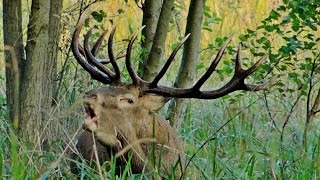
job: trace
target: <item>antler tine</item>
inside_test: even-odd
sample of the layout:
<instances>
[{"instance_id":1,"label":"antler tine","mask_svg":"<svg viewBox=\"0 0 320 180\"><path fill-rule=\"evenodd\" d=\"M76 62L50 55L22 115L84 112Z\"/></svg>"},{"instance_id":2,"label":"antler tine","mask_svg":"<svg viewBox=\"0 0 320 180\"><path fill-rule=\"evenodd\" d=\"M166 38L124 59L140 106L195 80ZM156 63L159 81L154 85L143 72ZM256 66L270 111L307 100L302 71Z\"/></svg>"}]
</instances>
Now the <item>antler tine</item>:
<instances>
[{"instance_id":1,"label":"antler tine","mask_svg":"<svg viewBox=\"0 0 320 180\"><path fill-rule=\"evenodd\" d=\"M259 68L259 67L263 62L263 61L267 59L268 55L267 53L266 55L265 55L261 58L252 66L248 69L243 72L245 73L243 73L246 77L253 73L253 72Z\"/></svg>"},{"instance_id":2,"label":"antler tine","mask_svg":"<svg viewBox=\"0 0 320 180\"><path fill-rule=\"evenodd\" d=\"M117 64L114 56L112 47L113 43L113 38L115 33L116 27L115 25L111 32L109 36L108 45L108 51L109 59L114 69L115 73L114 79L117 80L121 79L120 78L120 70Z\"/></svg>"},{"instance_id":3,"label":"antler tine","mask_svg":"<svg viewBox=\"0 0 320 180\"><path fill-rule=\"evenodd\" d=\"M110 78L107 76L103 74L98 71L88 63L85 59L83 55L85 55L80 52L81 51L79 45L79 36L81 32L81 28L83 24L84 19L84 15L82 15L79 20L76 26L76 28L73 34L71 44L71 48L74 55L77 61L85 70L89 72L92 78L98 80L98 81L106 84L110 84L111 82Z\"/></svg>"},{"instance_id":4,"label":"antler tine","mask_svg":"<svg viewBox=\"0 0 320 180\"><path fill-rule=\"evenodd\" d=\"M248 69L246 70L242 69L241 62L240 63L241 59L241 54L240 56L241 50L241 44L239 43L237 52L235 62L235 75L240 75L244 77L244 78L248 76L253 73L253 72L259 68L259 67L268 56L268 54L266 54L261 58L252 66Z\"/></svg>"},{"instance_id":5,"label":"antler tine","mask_svg":"<svg viewBox=\"0 0 320 180\"><path fill-rule=\"evenodd\" d=\"M186 35L188 36L185 36L173 51L171 54L163 67L151 83L150 86L152 88L157 87L158 82L159 82L166 72L173 61L175 56L181 47L183 45L190 35L190 34L190 33Z\"/></svg>"},{"instance_id":6,"label":"antler tine","mask_svg":"<svg viewBox=\"0 0 320 180\"><path fill-rule=\"evenodd\" d=\"M97 52L101 45L102 41L107 33L108 31L109 30L105 30L103 34L102 32L102 34L98 39L91 50L91 52L95 57L97 53ZM86 56L84 48L79 44L79 49L80 53L84 56ZM110 62L105 63L105 61L101 60L100 63L104 64L108 64ZM94 65L90 62L89 63L90 65Z\"/></svg>"},{"instance_id":7,"label":"antler tine","mask_svg":"<svg viewBox=\"0 0 320 180\"><path fill-rule=\"evenodd\" d=\"M265 89L276 80L277 76L275 76L268 81L264 83L258 84L246 84L244 83L244 79L254 72L254 71L258 69L259 67L268 56L268 54L265 55L261 58L252 66L248 69L247 70L243 70L241 67L240 56L241 47L240 43L238 48L236 60L235 74L233 78L231 79L234 79L239 78L242 83L241 90L252 91L256 91Z\"/></svg>"},{"instance_id":8,"label":"antler tine","mask_svg":"<svg viewBox=\"0 0 320 180\"><path fill-rule=\"evenodd\" d=\"M100 36L96 42L91 50L91 53L94 55L92 56L96 56L99 49L101 45L104 38L108 32L108 29L106 29Z\"/></svg>"},{"instance_id":9,"label":"antler tine","mask_svg":"<svg viewBox=\"0 0 320 180\"><path fill-rule=\"evenodd\" d=\"M107 64L111 63L109 59L104 59L99 62L102 64ZM114 59L118 60L123 58L127 55L123 54L121 55L119 55Z\"/></svg>"},{"instance_id":10,"label":"antler tine","mask_svg":"<svg viewBox=\"0 0 320 180\"><path fill-rule=\"evenodd\" d=\"M245 89L242 90L251 91L257 91L266 89L268 87L275 82L275 80L279 77L277 76L278 75L274 76L268 81L264 83L258 84L247 84L245 85Z\"/></svg>"},{"instance_id":11,"label":"antler tine","mask_svg":"<svg viewBox=\"0 0 320 180\"><path fill-rule=\"evenodd\" d=\"M114 77L115 76L113 72L105 67L105 66L100 63L98 59L96 59L94 55L91 52L88 41L89 41L89 37L91 36L92 32L92 31L94 27L93 27L89 29L84 38L84 49L89 62L93 64L101 71L107 75L113 81L115 80Z\"/></svg>"},{"instance_id":12,"label":"antler tine","mask_svg":"<svg viewBox=\"0 0 320 180\"><path fill-rule=\"evenodd\" d=\"M245 84L244 80L251 74L256 70L257 70L262 63L268 56L268 55L263 56L262 58L257 61L254 65L247 70L243 70L241 67L240 56L241 49L241 45L239 45L238 48L236 57L235 62L235 72L233 76L229 82L215 92L221 92L222 96L229 93L233 92L237 90L254 91L262 90L269 86L275 79L273 78L269 81L265 83L261 84ZM207 93L210 94L210 93L211 92Z\"/></svg>"},{"instance_id":13,"label":"antler tine","mask_svg":"<svg viewBox=\"0 0 320 180\"><path fill-rule=\"evenodd\" d=\"M79 51L81 54L81 55L85 56L85 52L83 47L79 44L78 45Z\"/></svg>"},{"instance_id":14,"label":"antler tine","mask_svg":"<svg viewBox=\"0 0 320 180\"><path fill-rule=\"evenodd\" d=\"M235 72L238 72L242 71L241 62L240 63L241 59L241 53L240 55L241 51L241 44L239 43L236 56L235 65Z\"/></svg>"},{"instance_id":15,"label":"antler tine","mask_svg":"<svg viewBox=\"0 0 320 180\"><path fill-rule=\"evenodd\" d=\"M129 42L127 48L127 52L125 61L126 67L130 76L132 80L133 85L137 85L143 83L147 83L141 79L136 73L133 69L132 66L130 59L131 57L131 52L132 46L134 42L137 37L137 36L142 30L145 26L145 25L141 27L133 36Z\"/></svg>"},{"instance_id":16,"label":"antler tine","mask_svg":"<svg viewBox=\"0 0 320 180\"><path fill-rule=\"evenodd\" d=\"M200 90L201 87L211 75L215 70L217 66L222 58L223 53L224 53L227 46L230 42L233 36L230 36L224 43L220 49L206 72L198 81L193 87L192 89L195 90Z\"/></svg>"},{"instance_id":17,"label":"antler tine","mask_svg":"<svg viewBox=\"0 0 320 180\"><path fill-rule=\"evenodd\" d=\"M102 41L106 34L107 34L108 30L106 30L99 38L96 42L94 46L91 50L91 52L95 57L97 53L97 52L99 49L101 45ZM100 63L104 65L107 64L111 63L109 59L102 59L98 61L100 62ZM79 43L79 49L80 53L84 56L86 56L85 53L84 49ZM117 60L125 57L125 56L123 53L122 55L118 55L115 59ZM95 47L98 43L99 43L99 46ZM101 42L97 42L100 41L101 38Z\"/></svg>"}]
</instances>

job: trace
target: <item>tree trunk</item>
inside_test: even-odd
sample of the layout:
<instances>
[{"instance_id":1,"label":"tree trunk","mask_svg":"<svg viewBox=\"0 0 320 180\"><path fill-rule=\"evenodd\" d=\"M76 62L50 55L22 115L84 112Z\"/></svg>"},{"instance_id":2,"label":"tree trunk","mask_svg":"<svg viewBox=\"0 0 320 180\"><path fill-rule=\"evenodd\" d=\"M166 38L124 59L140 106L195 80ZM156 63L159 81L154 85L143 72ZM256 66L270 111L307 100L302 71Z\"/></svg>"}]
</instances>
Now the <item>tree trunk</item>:
<instances>
[{"instance_id":1,"label":"tree trunk","mask_svg":"<svg viewBox=\"0 0 320 180\"><path fill-rule=\"evenodd\" d=\"M320 87L318 87L319 89L318 90L314 90L312 91L317 91L317 94L315 99L313 103L313 106L311 100L312 85L310 85L309 93L307 97L307 111L305 125L303 137L303 144L306 150L307 150L308 144L308 137L307 135L310 129L310 125L313 120L315 115L320 112L320 91ZM311 77L310 81L312 81L312 76L309 77ZM311 105L312 107L311 106L311 110L310 107ZM314 65L315 67L315 64Z\"/></svg>"},{"instance_id":2,"label":"tree trunk","mask_svg":"<svg viewBox=\"0 0 320 180\"><path fill-rule=\"evenodd\" d=\"M196 67L198 63L200 42L201 37L202 21L205 5L205 0L191 0L188 13L186 29L185 34L191 33L190 37L186 42L184 46L183 53L182 62L179 69L178 75L175 82L174 86L180 88L184 88L192 86L193 81L196 76ZM182 121L182 116L184 109L184 101L181 99L173 99L169 107L169 119L171 124L176 128L180 128Z\"/></svg>"},{"instance_id":3,"label":"tree trunk","mask_svg":"<svg viewBox=\"0 0 320 180\"><path fill-rule=\"evenodd\" d=\"M159 17L161 10L161 8L162 4L160 0L145 0L142 10L143 10L143 16L142 25L147 25L145 26L147 27L142 30L142 35L144 38L141 42L142 51L141 56L140 54L141 59L138 72L139 72L139 76L142 77L143 76L142 72L148 70L145 66L145 62L147 61L148 55L152 46L154 37L156 30Z\"/></svg>"},{"instance_id":4,"label":"tree trunk","mask_svg":"<svg viewBox=\"0 0 320 180\"><path fill-rule=\"evenodd\" d=\"M29 19L26 52L26 61L25 70L22 77L21 102L21 117L23 132L22 132L24 139L32 145L39 145L43 142L40 137L40 133L43 127L42 125L45 120L48 121L48 112L51 102L51 77L52 65L49 61L48 47L49 38L48 34L49 26L49 15L50 1L44 0L32 0L31 13Z\"/></svg>"},{"instance_id":5,"label":"tree trunk","mask_svg":"<svg viewBox=\"0 0 320 180\"><path fill-rule=\"evenodd\" d=\"M57 108L58 96L58 92L57 88L58 84L57 69L57 63L59 46L61 23L61 13L63 4L63 0L50 0L50 4L49 25L49 30L48 34L49 38L48 48L49 52L48 51L49 58L48 59L49 61L45 71L50 72L51 72L51 77L49 77L49 82L48 86L52 88L52 92L46 91L48 98L52 97L51 101L49 98L50 105L52 105L47 108L51 109L51 113L48 113L49 117L48 117L44 119L50 120L46 128L50 129L52 133L46 135L44 138L50 140L56 138L56 136L60 134L62 130L56 125L59 123L59 119L55 117L55 108Z\"/></svg>"},{"instance_id":6,"label":"tree trunk","mask_svg":"<svg viewBox=\"0 0 320 180\"><path fill-rule=\"evenodd\" d=\"M12 121L14 129L19 130L19 124L20 114L19 107L20 97L19 99L20 84L19 77L21 77L23 64L24 64L24 53L22 27L21 4L21 0L3 0L3 23L4 45L6 50L4 54L5 54L6 72L6 90L7 104L9 112L9 119ZM13 51L9 51L11 48ZM16 66L14 69L14 64Z\"/></svg>"},{"instance_id":7,"label":"tree trunk","mask_svg":"<svg viewBox=\"0 0 320 180\"><path fill-rule=\"evenodd\" d=\"M159 67L160 68L162 63L160 63L161 58L163 55L164 48L167 35L169 27L169 24L172 13L174 6L174 0L164 0L163 3L161 10L160 16L158 22L155 35L154 34L153 42L147 61L143 62L141 70L142 78L147 81L148 81L152 80L159 71Z\"/></svg>"},{"instance_id":8,"label":"tree trunk","mask_svg":"<svg viewBox=\"0 0 320 180\"><path fill-rule=\"evenodd\" d=\"M60 37L61 14L63 2L63 0L51 0L50 3L49 25L49 60L51 64L52 65L48 66L53 68L51 76L53 76L51 78L53 81L52 87L53 93L52 91L53 96L52 105L54 105L55 106L58 99L57 86L57 78L58 80L57 73L57 65L59 41Z\"/></svg>"}]
</instances>

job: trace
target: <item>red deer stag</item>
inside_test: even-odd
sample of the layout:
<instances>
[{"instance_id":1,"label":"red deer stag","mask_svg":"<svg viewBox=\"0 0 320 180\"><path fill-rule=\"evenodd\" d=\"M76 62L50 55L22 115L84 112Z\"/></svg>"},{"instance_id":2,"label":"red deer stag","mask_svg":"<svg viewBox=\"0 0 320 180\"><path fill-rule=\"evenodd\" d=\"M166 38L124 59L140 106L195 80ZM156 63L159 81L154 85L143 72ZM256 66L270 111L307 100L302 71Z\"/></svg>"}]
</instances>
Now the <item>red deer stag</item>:
<instances>
[{"instance_id":1,"label":"red deer stag","mask_svg":"<svg viewBox=\"0 0 320 180\"><path fill-rule=\"evenodd\" d=\"M104 161L110 160L110 153L115 153L128 146L133 155L132 164L133 171L140 172L144 170L147 172L159 168L152 166L151 152L155 152L156 162L160 161L161 163L159 170L161 174L169 174L173 172L174 176L179 177L185 160L183 144L175 130L169 124L166 119L154 113L154 111L160 108L172 97L179 98L215 99L221 97L237 90L254 91L265 89L273 80L263 84L247 84L243 81L260 66L267 56L261 58L253 66L246 70L241 67L240 58L240 46L238 47L235 64L235 72L230 81L220 88L215 90L205 91L200 90L201 87L215 70L222 57L227 46L231 40L231 37L222 45L205 74L190 88L185 89L161 86L157 84L164 75L174 58L177 52L186 40L188 36L184 38L174 50L162 68L153 81L147 82L141 79L133 69L130 61L132 46L139 32L135 33L129 42L126 53L125 62L126 68L132 80L131 84L120 83L120 71L113 54L112 45L115 28L111 31L108 42L108 54L113 71L104 66L99 59L95 57L102 40L106 34L106 30L100 37L91 50L88 45L89 38L92 32L92 28L85 34L83 47L79 45L79 37L81 29L83 25L83 20L80 20L76 26L72 39L72 50L75 57L78 62L85 70L89 72L92 78L108 86L98 89L92 90L86 93L83 98L86 115L85 125L88 130L92 132L97 140L99 160ZM92 160L92 149L93 141L90 133L86 131L78 138L77 148L82 156L88 160ZM73 163L71 168L76 168L76 164ZM124 159L128 158L128 154L124 154ZM143 139L149 139L149 141L143 141Z\"/></svg>"}]
</instances>

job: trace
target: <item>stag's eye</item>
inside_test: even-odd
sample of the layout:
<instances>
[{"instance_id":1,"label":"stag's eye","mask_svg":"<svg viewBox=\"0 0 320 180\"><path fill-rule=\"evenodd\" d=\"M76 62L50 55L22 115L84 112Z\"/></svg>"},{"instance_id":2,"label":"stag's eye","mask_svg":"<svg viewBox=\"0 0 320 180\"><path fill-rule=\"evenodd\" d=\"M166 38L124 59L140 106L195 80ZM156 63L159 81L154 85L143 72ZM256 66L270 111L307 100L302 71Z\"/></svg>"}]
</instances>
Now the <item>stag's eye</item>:
<instances>
[{"instance_id":1,"label":"stag's eye","mask_svg":"<svg viewBox=\"0 0 320 180\"><path fill-rule=\"evenodd\" d=\"M120 99L120 101L124 101L130 103L128 104L133 104L134 102L132 99L128 98L122 98L124 99Z\"/></svg>"},{"instance_id":2,"label":"stag's eye","mask_svg":"<svg viewBox=\"0 0 320 180\"><path fill-rule=\"evenodd\" d=\"M131 104L133 104L134 103L132 99L128 99L128 103Z\"/></svg>"}]
</instances>

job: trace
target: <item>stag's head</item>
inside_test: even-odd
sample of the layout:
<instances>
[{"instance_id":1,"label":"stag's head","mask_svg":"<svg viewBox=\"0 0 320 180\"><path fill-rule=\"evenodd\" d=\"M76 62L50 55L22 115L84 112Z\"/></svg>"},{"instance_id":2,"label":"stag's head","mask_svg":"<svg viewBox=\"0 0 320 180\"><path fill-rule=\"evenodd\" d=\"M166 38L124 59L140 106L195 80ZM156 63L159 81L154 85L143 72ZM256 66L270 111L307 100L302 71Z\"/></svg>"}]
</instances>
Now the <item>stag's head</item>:
<instances>
[{"instance_id":1,"label":"stag's head","mask_svg":"<svg viewBox=\"0 0 320 180\"><path fill-rule=\"evenodd\" d=\"M162 107L167 100L172 97L181 98L215 99L221 97L237 90L254 91L265 89L275 78L265 83L259 84L245 84L245 79L258 68L267 57L267 54L261 58L252 66L246 70L241 67L240 58L240 53L241 47L239 44L235 60L235 72L232 78L225 85L218 89L206 91L199 90L201 87L215 70L222 57L227 46L230 42L231 38L227 39L213 58L212 62L208 69L200 79L190 88L177 88L158 85L158 83L165 74L179 49L187 39L190 34L185 37L177 46L171 54L161 70L156 76L153 81L149 82L145 81L139 77L133 68L130 59L132 46L142 28L132 36L128 44L125 57L125 62L126 68L131 78L132 82L127 84L120 82L120 71L112 50L113 38L115 31L115 27L110 33L108 41L108 55L113 71L105 66L106 61L96 58L96 54L107 31L104 31L91 49L88 44L89 38L93 29L92 27L84 36L83 47L79 44L79 37L83 24L83 20L79 20L72 38L72 51L78 62L87 72L89 72L92 78L108 86L103 88L90 91L84 96L85 107L87 114L87 126L95 128L98 123L101 116L117 115L119 119L124 118L127 120L145 113L149 113Z\"/></svg>"},{"instance_id":2,"label":"stag's head","mask_svg":"<svg viewBox=\"0 0 320 180\"><path fill-rule=\"evenodd\" d=\"M153 94L143 94L140 89L134 86L128 85L119 85L115 86L110 86L103 88L95 89L88 92L84 95L83 99L84 105L86 112L86 119L85 124L87 128L93 131L97 130L99 125L99 121L103 121L107 118L113 119L119 119L118 123L119 122L134 119L140 119L144 118L144 115L148 115L152 112L160 108L164 105L168 98L162 96L158 96Z\"/></svg>"}]
</instances>

